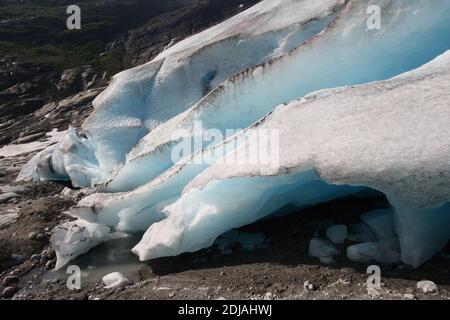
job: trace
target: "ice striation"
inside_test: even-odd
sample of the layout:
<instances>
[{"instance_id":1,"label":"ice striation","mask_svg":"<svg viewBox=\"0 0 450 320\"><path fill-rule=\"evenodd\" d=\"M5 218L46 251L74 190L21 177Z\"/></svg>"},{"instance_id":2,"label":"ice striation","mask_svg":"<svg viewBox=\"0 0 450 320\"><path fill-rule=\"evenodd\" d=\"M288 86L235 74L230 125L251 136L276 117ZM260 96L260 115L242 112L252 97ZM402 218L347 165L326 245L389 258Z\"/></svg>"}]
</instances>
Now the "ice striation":
<instances>
[{"instance_id":1,"label":"ice striation","mask_svg":"<svg viewBox=\"0 0 450 320\"><path fill-rule=\"evenodd\" d=\"M81 140L86 142L86 149L93 149L95 157L79 159L78 152L69 151L67 156L67 147L55 148L64 154L48 151L36 157L42 166L81 187L89 186L107 182L126 163L131 162L130 169L126 166L120 171L124 172L117 178L119 186L111 187L111 191L126 191L150 180L170 166L170 154L156 155L156 159L145 159L145 163L133 163L139 156L140 145L145 143L146 148L149 143L139 142L148 134L156 137L160 134L154 131L159 125L199 103L202 98L232 76L248 68L281 56L309 40L324 29L335 17L345 0L277 1L264 1L241 14L219 25L180 42L162 53L149 63L121 73L115 76L110 86L94 101L95 111L83 125L83 129L89 140ZM21 173L22 181L33 178L54 180L56 176L42 172L36 173L36 168L28 168ZM86 165L86 159L91 169L88 175L82 168L69 171L64 168L78 161L80 166ZM149 172L137 174L141 165L150 167ZM73 136L74 144L78 144L81 139ZM164 137L160 137L161 141L157 146L162 146ZM71 164L63 165L69 160Z\"/></svg>"},{"instance_id":2,"label":"ice striation","mask_svg":"<svg viewBox=\"0 0 450 320\"><path fill-rule=\"evenodd\" d=\"M57 249L59 266L110 237L116 231L130 232L145 231L145 235L133 251L143 260L191 252L210 246L223 233L266 217L288 204L303 207L374 189L387 194L392 209L365 214L360 224L350 229L348 239L363 242L348 248L347 253L352 260L366 262L373 260L389 263L401 261L417 267L443 247L450 238L449 186L450 54L450 3L446 0L433 1L409 0L340 1L336 0L266 0L225 22L176 44L147 64L118 74L106 91L95 100L95 111L82 127L87 137L83 139L71 128L64 141L41 152L21 172L19 179L69 180L78 187L97 187L98 192L82 200L70 213L81 219L72 226L59 229L52 241ZM245 155L256 145L259 150L270 144L272 137L254 136L255 129L278 133L276 166L270 156L256 164L232 164L224 160ZM382 13L381 29L368 29L368 5L378 5ZM187 151L185 147L209 129L214 129L223 139L210 137ZM230 129L236 130L230 137L225 134ZM181 156L174 162L174 153Z\"/></svg>"},{"instance_id":3,"label":"ice striation","mask_svg":"<svg viewBox=\"0 0 450 320\"><path fill-rule=\"evenodd\" d=\"M289 203L303 202L303 205L328 200L353 187L364 186L384 192L390 200L394 211L394 222L401 247L402 261L417 267L442 248L450 239L448 206L447 202L450 197L450 189L447 184L450 173L447 160L450 151L447 143L450 132L447 125L450 116L447 92L450 88L450 51L423 67L410 73L385 81L365 85L315 93L275 110L257 127L275 129L280 131L280 171L269 176L259 165L236 166L219 163L209 167L189 182L179 200L163 209L168 218L151 226L134 250L142 259L147 259L189 251L194 251L211 244L215 237L226 229L250 223ZM234 153L247 147L241 144ZM202 237L196 236L202 231Z\"/></svg>"}]
</instances>

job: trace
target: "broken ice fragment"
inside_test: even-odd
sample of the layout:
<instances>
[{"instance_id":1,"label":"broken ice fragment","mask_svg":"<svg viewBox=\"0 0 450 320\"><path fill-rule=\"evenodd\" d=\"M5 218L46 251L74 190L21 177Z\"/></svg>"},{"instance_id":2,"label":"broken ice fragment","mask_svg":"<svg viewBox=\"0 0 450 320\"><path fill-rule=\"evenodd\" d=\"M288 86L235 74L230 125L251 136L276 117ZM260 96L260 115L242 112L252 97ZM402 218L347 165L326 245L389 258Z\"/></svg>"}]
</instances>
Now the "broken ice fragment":
<instances>
[{"instance_id":1,"label":"broken ice fragment","mask_svg":"<svg viewBox=\"0 0 450 320\"><path fill-rule=\"evenodd\" d=\"M319 258L321 263L328 264L334 263L333 257L340 254L340 250L335 247L334 244L327 240L326 239L312 238L309 247L308 254L313 257Z\"/></svg>"},{"instance_id":2,"label":"broken ice fragment","mask_svg":"<svg viewBox=\"0 0 450 320\"><path fill-rule=\"evenodd\" d=\"M450 52L444 53L450 46L450 4L448 0L423 1L419 0L375 0L383 9L383 30L368 32L366 22L367 4L363 1L322 0L284 1L266 0L240 15L170 48L148 64L124 72L115 77L108 89L96 99L94 113L83 125L87 139L82 138L70 129L66 141L43 152L23 169L21 175L38 179L71 179L74 185L91 185L110 181L98 188L111 192L134 190L128 193L93 197L78 206L79 216L97 225L125 231L148 230L134 251L143 260L194 251L210 246L220 234L258 220L287 205L303 207L350 195L367 188L384 192L394 209L395 232L399 237L403 262L417 267L440 250L450 239L450 219L448 203L450 199L449 139L450 135L448 95L442 94L450 91ZM228 129L257 128L280 132L279 167L272 171L260 165L222 165L216 157L211 164L174 166L170 151L184 139L198 136L194 123L202 122L201 129L217 129L222 133ZM229 138L230 156L238 154L249 145ZM368 244L362 244L353 254L377 251ZM218 147L208 140L199 147ZM385 237L386 230L377 230L378 237ZM86 237L96 237L96 233L87 232ZM441 53L437 59L418 68ZM361 232L367 241L370 233ZM418 69L396 76L414 68ZM313 93L324 88L334 88Z\"/></svg>"},{"instance_id":3,"label":"broken ice fragment","mask_svg":"<svg viewBox=\"0 0 450 320\"><path fill-rule=\"evenodd\" d=\"M329 240L335 244L343 244L345 241L348 235L348 230L347 226L343 225L336 225L329 227L326 231L326 235Z\"/></svg>"},{"instance_id":4,"label":"broken ice fragment","mask_svg":"<svg viewBox=\"0 0 450 320\"><path fill-rule=\"evenodd\" d=\"M350 260L363 263L369 264L375 262L386 264L395 264L400 263L400 247L399 243L397 239L393 239L391 240L387 240L375 242L367 242L351 246L347 248L347 256Z\"/></svg>"},{"instance_id":5,"label":"broken ice fragment","mask_svg":"<svg viewBox=\"0 0 450 320\"><path fill-rule=\"evenodd\" d=\"M92 223L79 219L79 220L65 223L56 228L52 233L51 239L50 241L55 250L57 261L55 268L57 270L64 266L70 261L79 256L86 253L94 247L105 241L111 237L110 228L103 225Z\"/></svg>"},{"instance_id":6,"label":"broken ice fragment","mask_svg":"<svg viewBox=\"0 0 450 320\"><path fill-rule=\"evenodd\" d=\"M422 290L424 294L430 293L434 293L438 291L438 286L432 281L424 280L417 283L417 288Z\"/></svg>"},{"instance_id":7,"label":"broken ice fragment","mask_svg":"<svg viewBox=\"0 0 450 320\"><path fill-rule=\"evenodd\" d=\"M377 240L386 240L390 239L397 238L397 235L395 231L394 220L394 213L392 209L383 209L381 210L376 210L369 212L365 213L361 216L361 220L367 225L371 232Z\"/></svg>"},{"instance_id":8,"label":"broken ice fragment","mask_svg":"<svg viewBox=\"0 0 450 320\"><path fill-rule=\"evenodd\" d=\"M113 272L103 277L102 279L106 289L108 289L124 287L131 284L131 281L124 277L121 273L117 272Z\"/></svg>"},{"instance_id":9,"label":"broken ice fragment","mask_svg":"<svg viewBox=\"0 0 450 320\"><path fill-rule=\"evenodd\" d=\"M363 223L357 223L353 225L352 225L348 234L348 235L347 239L350 241L362 243L367 242L372 242L377 240L368 227L368 226Z\"/></svg>"}]
</instances>

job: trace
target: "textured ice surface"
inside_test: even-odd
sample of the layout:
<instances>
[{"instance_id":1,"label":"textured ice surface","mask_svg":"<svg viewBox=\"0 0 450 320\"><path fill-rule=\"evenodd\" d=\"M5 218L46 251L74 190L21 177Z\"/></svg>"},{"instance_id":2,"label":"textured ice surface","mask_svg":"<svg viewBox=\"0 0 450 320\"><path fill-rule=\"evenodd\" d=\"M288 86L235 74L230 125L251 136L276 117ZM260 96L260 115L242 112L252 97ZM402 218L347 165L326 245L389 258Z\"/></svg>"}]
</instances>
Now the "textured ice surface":
<instances>
[{"instance_id":1,"label":"textured ice surface","mask_svg":"<svg viewBox=\"0 0 450 320\"><path fill-rule=\"evenodd\" d=\"M308 251L308 254L313 257L319 258L321 263L330 264L335 262L333 257L340 254L339 248L338 250L333 243L328 240L324 239L316 238L311 239Z\"/></svg>"},{"instance_id":2,"label":"textured ice surface","mask_svg":"<svg viewBox=\"0 0 450 320\"><path fill-rule=\"evenodd\" d=\"M191 107L228 78L245 69L282 55L308 40L327 26L335 16L334 11L339 9L345 0L292 1L265 1L229 20L177 44L158 56L150 63L121 73L115 76L111 85L94 101L95 111L82 126L89 139L89 148L93 148L95 159L89 158L89 171L82 168L87 162L82 162L79 167L67 172L66 179L78 180L78 176L87 176L83 182L88 186L106 181L126 162L134 160L136 151L129 153L143 137L162 123ZM115 191L121 191L139 186L144 178L149 181L171 165L169 157L160 156L153 160L149 159L144 165L148 168L148 172L136 173L137 166L123 168L123 181L111 189ZM54 179L42 172L39 179ZM53 152L51 158L68 157ZM81 160L75 155L71 163Z\"/></svg>"},{"instance_id":3,"label":"textured ice surface","mask_svg":"<svg viewBox=\"0 0 450 320\"><path fill-rule=\"evenodd\" d=\"M374 236L376 240L389 240L397 237L394 224L394 211L391 209L386 209L382 210L377 210L365 213L361 217L361 219L370 230L372 235Z\"/></svg>"},{"instance_id":4,"label":"textured ice surface","mask_svg":"<svg viewBox=\"0 0 450 320\"><path fill-rule=\"evenodd\" d=\"M142 240L133 250L142 260L194 251L211 245L217 237L225 232L260 219L289 204L303 207L349 195L370 188L385 192L392 205L392 220L366 215L356 237L353 228L349 237L371 239L376 245L362 244L354 255L366 253L384 260L385 238L386 234L393 234L400 244L402 261L417 266L430 257L446 243L450 236L450 219L447 202L450 198L449 135L450 52L450 3L446 1L397 0L351 1L326 0L280 1L266 0L225 22L185 40L163 52L152 62L117 75L110 86L95 101L96 110L83 126L87 139L80 137L71 129L63 143L42 152L21 171L20 179L70 179L75 186L99 186L100 193L85 198L72 211L86 227L75 232L63 232L56 246L63 262L105 239L110 230L146 232ZM280 131L279 168L260 165L229 165L220 162L219 147L230 146L227 156L233 156L245 150L254 139L238 140L255 128ZM174 164L172 152L208 128L224 133L228 129L244 129L226 141L205 141ZM381 6L382 24L380 30L368 30L368 4ZM191 161L208 157L212 162L197 164ZM380 230L377 225L392 221L387 230ZM434 62L420 67L440 55ZM78 237L91 240L79 242Z\"/></svg>"},{"instance_id":5,"label":"textured ice surface","mask_svg":"<svg viewBox=\"0 0 450 320\"><path fill-rule=\"evenodd\" d=\"M326 235L329 240L335 244L343 244L347 238L348 234L348 227L344 225L337 225L329 227L326 231Z\"/></svg>"},{"instance_id":6,"label":"textured ice surface","mask_svg":"<svg viewBox=\"0 0 450 320\"><path fill-rule=\"evenodd\" d=\"M88 252L92 248L105 241L111 238L110 233L111 229L102 225L90 223L80 219L73 222L68 222L61 225L53 232L51 240L52 245L54 246L57 258L55 269L59 269L78 256Z\"/></svg>"},{"instance_id":7,"label":"textured ice surface","mask_svg":"<svg viewBox=\"0 0 450 320\"><path fill-rule=\"evenodd\" d=\"M179 200L163 210L169 218L151 226L134 250L142 259L146 259L196 250L209 245L215 237L226 229L253 222L267 214L264 207L265 202L270 203L272 212L277 206L307 200L306 193L311 192L316 198L330 186L320 181L326 181L336 188L328 197L337 196L339 191L347 185L371 187L388 194L395 211L396 231L400 238L403 261L414 266L419 265L443 247L450 237L448 208L445 204L450 197L448 157L450 152L448 145L450 112L449 97L445 93L450 91L450 51L420 69L393 79L361 86L321 92L278 108L262 121L259 127L280 130L280 171L274 175L266 175L260 166L216 164L208 168L189 183ZM241 144L236 152L247 147ZM312 170L319 175L307 174ZM277 196L285 191L284 197ZM202 237L197 236L201 231Z\"/></svg>"},{"instance_id":8,"label":"textured ice surface","mask_svg":"<svg viewBox=\"0 0 450 320\"><path fill-rule=\"evenodd\" d=\"M347 240L355 242L361 242L359 243L367 242L371 242L376 241L376 239L372 233L368 226L363 223L358 223L353 225L352 225L349 231L349 232Z\"/></svg>"},{"instance_id":9,"label":"textured ice surface","mask_svg":"<svg viewBox=\"0 0 450 320\"><path fill-rule=\"evenodd\" d=\"M432 8L427 4L414 1L382 1L384 24L383 30L372 32L367 31L366 18L367 3L363 1L354 1L349 4L333 25L306 44L280 58L247 70L229 79L191 108L164 123L144 137L130 153L124 166L107 186L110 191L122 191L130 188L130 179L142 183L157 176L164 169L172 165L170 158L171 151L188 138L197 136L199 131L194 125L201 120L202 129L214 128L223 132L231 128L245 128L268 112L276 105L286 102L313 91L321 89L385 79L411 69L418 67L449 48L450 40L446 43L441 39L450 33L450 24L444 12L450 13L448 3L435 3L436 7ZM443 8L439 14L434 13L438 6ZM149 168L143 173L137 169L142 167ZM140 172L139 177L133 176L133 172ZM413 16L414 8L417 12Z\"/></svg>"},{"instance_id":10,"label":"textured ice surface","mask_svg":"<svg viewBox=\"0 0 450 320\"><path fill-rule=\"evenodd\" d=\"M351 260L356 262L360 262L369 264L374 262L386 264L395 264L401 262L400 251L400 247L397 239L390 239L392 240L387 240L375 242L367 242L351 246L347 248L347 257Z\"/></svg>"},{"instance_id":11,"label":"textured ice surface","mask_svg":"<svg viewBox=\"0 0 450 320\"><path fill-rule=\"evenodd\" d=\"M102 279L106 289L118 288L126 286L131 284L131 281L124 277L121 273L117 272L114 272L104 276Z\"/></svg>"}]
</instances>

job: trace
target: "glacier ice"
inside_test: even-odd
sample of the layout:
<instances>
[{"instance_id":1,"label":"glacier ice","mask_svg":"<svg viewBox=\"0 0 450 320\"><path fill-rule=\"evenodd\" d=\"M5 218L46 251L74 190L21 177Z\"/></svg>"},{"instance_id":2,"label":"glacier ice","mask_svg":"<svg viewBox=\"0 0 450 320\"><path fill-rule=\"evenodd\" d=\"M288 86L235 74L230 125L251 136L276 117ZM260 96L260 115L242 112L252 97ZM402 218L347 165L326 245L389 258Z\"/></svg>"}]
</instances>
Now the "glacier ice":
<instances>
[{"instance_id":1,"label":"glacier ice","mask_svg":"<svg viewBox=\"0 0 450 320\"><path fill-rule=\"evenodd\" d=\"M343 0L265 0L233 18L173 46L147 64L121 73L95 101L95 111L83 126L87 138L82 138L71 128L64 141L41 152L22 171L18 179L70 179L76 187L96 187L99 192L85 198L71 211L82 226L57 231L53 241L57 249L59 266L111 236L114 231L130 232L145 231L145 235L133 251L143 260L194 251L211 245L219 235L265 217L288 204L304 207L371 189L379 190L388 196L392 208L387 211L363 215L361 224L350 229L349 238L365 242L349 250L354 260L366 256L392 261L396 251L404 262L417 267L449 241L450 218L447 202L450 195L448 166L450 54L450 3L445 0L429 2L418 0L373 0L370 4L380 6L383 16L381 30L368 30L367 25L367 1ZM254 138L240 139L253 129L279 130L279 168L256 165L227 165L218 151L227 145L226 157L235 156L246 149ZM207 140L174 162L173 155L181 145L190 143L208 129L213 129L225 135L225 140ZM229 128L237 131L232 137L224 134ZM395 253L385 258L385 247Z\"/></svg>"},{"instance_id":2,"label":"glacier ice","mask_svg":"<svg viewBox=\"0 0 450 320\"><path fill-rule=\"evenodd\" d=\"M92 248L109 239L112 239L111 234L111 229L105 226L88 222L80 219L71 222L67 222L57 227L52 233L51 242L55 249L57 261L55 269L59 269L75 258L87 252Z\"/></svg>"},{"instance_id":3,"label":"glacier ice","mask_svg":"<svg viewBox=\"0 0 450 320\"><path fill-rule=\"evenodd\" d=\"M388 240L373 242L367 242L351 246L347 248L347 257L351 260L356 262L360 262L369 264L371 263L396 264L401 262L400 251L400 247L397 239Z\"/></svg>"},{"instance_id":4,"label":"glacier ice","mask_svg":"<svg viewBox=\"0 0 450 320\"><path fill-rule=\"evenodd\" d=\"M386 240L393 239L397 237L394 224L394 211L391 209L382 209L368 212L362 215L361 219L370 230L371 234L375 237L376 240Z\"/></svg>"},{"instance_id":5,"label":"glacier ice","mask_svg":"<svg viewBox=\"0 0 450 320\"><path fill-rule=\"evenodd\" d=\"M95 111L82 126L88 138L89 148L94 147L95 158L82 160L92 160L85 187L105 182L125 163L138 158L131 149L148 133L153 131L158 125L191 107L210 91L218 87L223 81L245 69L282 55L308 40L327 26L345 1L341 0L291 1L265 1L251 8L242 14L175 45L162 53L149 63L121 73L115 76L110 86L94 101ZM154 170L159 173L169 167L170 159L161 155L153 161L149 160L149 171ZM135 187L140 184L132 183L133 179L140 181L141 176L147 177L147 181L156 176L146 172L136 175L135 170L124 167L124 175L133 175L124 178L126 182ZM82 168L68 172L54 168L68 179L75 180L79 174L84 177L85 173ZM33 177L33 171L29 170L22 175L23 180ZM54 176L38 173L40 179L54 179ZM53 153L52 158L67 158L67 156ZM124 191L128 186L121 186L113 191ZM52 166L45 163L46 159L41 157L43 165ZM68 160L62 159L53 162L62 162ZM62 147L61 153L66 153ZM74 153L70 152L68 158Z\"/></svg>"},{"instance_id":6,"label":"glacier ice","mask_svg":"<svg viewBox=\"0 0 450 320\"><path fill-rule=\"evenodd\" d=\"M376 240L368 226L363 223L356 223L358 224L353 224L350 229L348 235L347 240L355 242L363 243L364 242L372 242Z\"/></svg>"},{"instance_id":7,"label":"glacier ice","mask_svg":"<svg viewBox=\"0 0 450 320\"><path fill-rule=\"evenodd\" d=\"M125 191L133 187L131 180L141 184L156 177L171 165L171 151L183 141L194 139L199 131L194 125L200 121L203 129L214 128L223 132L227 129L247 127L271 110L274 106L316 90L346 85L350 85L388 78L421 65L447 49L449 44L442 43L442 38L449 34L450 29L445 12L449 13L448 5L443 3L435 4L444 8L439 16L426 10L438 10L427 5L400 1L385 3L383 7L395 7L384 10L386 27L390 32L367 32L364 11L367 7L365 3L356 1L350 3L328 28L323 31L312 40L283 56L248 69L230 78L188 110L165 122L146 135L128 155L126 162L107 186L109 191ZM409 15L413 8L422 12L414 19ZM433 15L434 23L430 25L429 15ZM409 59L401 59L406 55L414 57ZM146 168L145 173L140 172L142 167ZM402 46L393 45L402 42ZM403 15L397 14L404 11Z\"/></svg>"},{"instance_id":8,"label":"glacier ice","mask_svg":"<svg viewBox=\"0 0 450 320\"><path fill-rule=\"evenodd\" d=\"M348 234L348 227L344 225L337 225L329 227L326 231L326 235L329 240L335 244L343 244L347 238Z\"/></svg>"},{"instance_id":9,"label":"glacier ice","mask_svg":"<svg viewBox=\"0 0 450 320\"><path fill-rule=\"evenodd\" d=\"M131 284L131 281L124 277L121 273L117 272L113 272L113 273L108 274L103 277L102 280L104 284L106 289L108 289L124 287Z\"/></svg>"},{"instance_id":10,"label":"glacier ice","mask_svg":"<svg viewBox=\"0 0 450 320\"><path fill-rule=\"evenodd\" d=\"M319 258L320 262L324 264L331 264L335 262L333 257L340 254L340 250L336 248L334 244L328 240L324 239L317 238L313 238L310 242L308 252L309 255L313 257Z\"/></svg>"},{"instance_id":11,"label":"glacier ice","mask_svg":"<svg viewBox=\"0 0 450 320\"><path fill-rule=\"evenodd\" d=\"M417 266L430 257L444 246L450 238L448 209L445 204L450 197L447 138L450 134L447 124L450 117L448 99L442 92L450 92L450 51L424 67L407 74L385 81L313 94L287 105L278 107L258 127L275 128L280 131L280 173L266 176L259 165L240 166L223 164L216 164L206 169L188 184L179 200L163 209L168 218L151 226L134 250L143 260L190 251L195 251L211 244L214 238L229 228L233 228L253 222L268 214L264 205L266 200L270 205L270 211L289 203L301 202L308 204L308 196L317 197L322 201L338 195L339 191L354 186L366 186L383 192L388 195L395 212L396 231L399 235L403 262ZM241 144L235 152L247 147ZM327 194L328 188L335 188L331 194ZM433 240L427 238L433 229Z\"/></svg>"}]
</instances>

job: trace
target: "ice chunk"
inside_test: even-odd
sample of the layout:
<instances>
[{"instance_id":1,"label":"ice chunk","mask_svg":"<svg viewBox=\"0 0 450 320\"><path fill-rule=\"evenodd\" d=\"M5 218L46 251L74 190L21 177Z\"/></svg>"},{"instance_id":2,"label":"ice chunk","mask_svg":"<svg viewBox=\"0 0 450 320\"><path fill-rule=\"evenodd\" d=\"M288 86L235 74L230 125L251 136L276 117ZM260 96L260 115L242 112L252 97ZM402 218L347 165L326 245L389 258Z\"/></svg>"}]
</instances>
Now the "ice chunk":
<instances>
[{"instance_id":1,"label":"ice chunk","mask_svg":"<svg viewBox=\"0 0 450 320\"><path fill-rule=\"evenodd\" d=\"M438 286L432 281L424 280L417 283L417 288L422 290L425 294L430 293L434 293L438 291Z\"/></svg>"},{"instance_id":2,"label":"ice chunk","mask_svg":"<svg viewBox=\"0 0 450 320\"><path fill-rule=\"evenodd\" d=\"M399 236L402 251L401 253L403 262L414 267L418 267L431 258L445 247L450 239L450 205L447 201L447 204L420 208L401 203L397 203L393 200L395 204L395 219L396 231ZM430 190L430 201L437 192Z\"/></svg>"},{"instance_id":3,"label":"ice chunk","mask_svg":"<svg viewBox=\"0 0 450 320\"><path fill-rule=\"evenodd\" d=\"M385 209L381 210L377 210L365 213L361 216L361 220L368 226L371 232L377 240L386 240L390 239L397 238L397 235L395 231L394 220L394 211L391 209Z\"/></svg>"},{"instance_id":4,"label":"ice chunk","mask_svg":"<svg viewBox=\"0 0 450 320\"><path fill-rule=\"evenodd\" d=\"M110 191L128 190L135 181L138 185L154 178L165 169L171 166L171 153L180 146L198 137L200 131L212 128L224 134L227 129L245 128L268 112L276 105L320 89L346 85L352 85L387 78L419 66L449 48L450 42L437 47L435 42L428 43L430 38L436 38L437 42L450 33L450 24L445 21L443 11L450 11L447 3L439 2L440 9L427 6L416 1L380 1L386 28L390 32L367 32L366 20L360 16L367 11L367 5L363 2L350 2L348 7L335 23L307 44L280 58L245 71L229 79L191 108L167 121L148 133L128 155L126 163L108 185ZM420 20L405 13L416 10L421 11ZM418 39L417 34L423 34L423 30L427 30L428 37ZM438 10L443 16L436 20L435 15ZM405 55L414 56L414 59L402 59ZM148 168L143 175L139 168ZM210 142L202 140L203 147ZM385 47L394 48L386 53ZM431 27L429 21L437 23ZM409 44L398 47L398 43Z\"/></svg>"},{"instance_id":5,"label":"ice chunk","mask_svg":"<svg viewBox=\"0 0 450 320\"><path fill-rule=\"evenodd\" d=\"M79 220L65 223L56 228L52 233L51 242L56 252L57 262L55 267L56 271L75 258L87 252L94 247L103 242L111 238L110 228L102 225L90 223L80 219Z\"/></svg>"},{"instance_id":6,"label":"ice chunk","mask_svg":"<svg viewBox=\"0 0 450 320\"><path fill-rule=\"evenodd\" d=\"M358 223L351 226L349 234L347 239L350 241L363 243L364 242L373 242L377 240L370 230L366 224L362 223Z\"/></svg>"},{"instance_id":7,"label":"ice chunk","mask_svg":"<svg viewBox=\"0 0 450 320\"><path fill-rule=\"evenodd\" d=\"M141 156L133 157L133 153L127 155L139 142L143 137L164 122L190 108L227 79L246 69L282 55L304 43L328 26L345 2L344 0L285 1L277 2L266 0L252 8L212 28L178 43L162 53L149 63L121 73L115 76L110 86L94 100L95 111L82 126L90 141L83 141L93 147L95 158L80 159L75 153L71 163L77 166L73 171L67 170L66 178L77 179L89 186L96 183L107 182L126 161L138 160L124 168L123 174L115 177L117 181L110 185L111 190L116 191L130 190L150 180L173 164L160 161L154 169L151 165L158 161L141 162L146 159ZM50 152L51 161L56 161L60 155ZM148 171L137 173L140 165L148 167ZM84 171L85 177L80 177L83 165L89 169ZM45 162L46 158L39 158L35 162Z\"/></svg>"},{"instance_id":8,"label":"ice chunk","mask_svg":"<svg viewBox=\"0 0 450 320\"><path fill-rule=\"evenodd\" d=\"M40 151L62 141L66 135L68 131L63 131L59 132L56 130L46 133L45 138L43 138L38 141L34 141L29 143L19 144L12 144L4 146L0 149L0 156L7 157L14 157L29 154L35 152Z\"/></svg>"},{"instance_id":9,"label":"ice chunk","mask_svg":"<svg viewBox=\"0 0 450 320\"><path fill-rule=\"evenodd\" d=\"M450 199L449 174L447 156L450 152L445 142L450 135L450 128L446 125L450 120L449 103L442 93L450 90L450 51L426 66L413 72L410 77L406 75L389 80L320 94L279 107L255 126L261 129L277 129L280 134L280 172L267 175L259 164L236 165L220 162L209 167L189 183L179 200L164 210L168 218L150 227L139 244L133 249L143 260L193 251L210 246L215 238L226 231L256 221L288 203L305 205L329 200L344 195L339 191L356 192L347 185L366 186L383 192L388 195L396 216L396 232L400 238L403 262L417 266L443 247L449 238L449 209L434 207ZM234 155L249 149L249 142L236 147ZM431 67L436 64L440 67L436 70ZM374 255L383 257L382 252ZM379 102L374 103L370 97Z\"/></svg>"},{"instance_id":10,"label":"ice chunk","mask_svg":"<svg viewBox=\"0 0 450 320\"><path fill-rule=\"evenodd\" d=\"M131 281L124 277L121 273L117 272L115 272L107 275L102 278L104 284L106 289L108 289L124 287L131 284Z\"/></svg>"},{"instance_id":11,"label":"ice chunk","mask_svg":"<svg viewBox=\"0 0 450 320\"><path fill-rule=\"evenodd\" d=\"M351 246L347 248L347 255L349 259L356 262L360 262L369 264L375 262L386 264L393 264L400 263L401 260L400 255L400 247L399 243L397 239L393 239L391 240L387 240L375 242L368 242Z\"/></svg>"},{"instance_id":12,"label":"ice chunk","mask_svg":"<svg viewBox=\"0 0 450 320\"><path fill-rule=\"evenodd\" d=\"M83 126L87 139L78 136L71 129L66 140L36 156L22 172L37 179L71 179L75 186L89 186L109 182L98 189L107 192L134 190L126 193L92 195L80 203L73 211L87 223L116 230L133 231L149 228L134 251L143 260L189 252L210 246L220 234L260 219L289 204L300 207L331 200L370 188L381 191L388 196L394 210L395 230L399 237L403 262L418 266L449 240L447 205L450 195L448 159L450 151L447 141L450 136L448 95L442 94L450 91L450 53L442 54L450 48L450 3L446 0L427 2L419 0L374 0L372 4L379 5L383 13L383 29L367 30L367 4L363 1L304 0L271 1L266 0L242 14L167 50L150 63L117 75L107 90L97 98L95 111ZM174 165L173 154L184 143L203 136L204 129L215 129L223 135L229 129L247 128L244 132L259 129L280 133L277 166L262 164L231 165L221 161L224 157L213 155L211 164L188 164L184 159L215 154L211 151L218 146L231 146L225 157L238 156L256 141L259 151L267 144L267 139L251 138L241 142L238 134L224 141L202 139L197 149L187 151L182 160ZM439 58L421 68L394 78L389 78L422 65L440 54Z\"/></svg>"},{"instance_id":13,"label":"ice chunk","mask_svg":"<svg viewBox=\"0 0 450 320\"><path fill-rule=\"evenodd\" d=\"M326 231L326 235L329 240L335 244L343 244L345 241L348 235L348 227L344 225L337 225L329 227Z\"/></svg>"},{"instance_id":14,"label":"ice chunk","mask_svg":"<svg viewBox=\"0 0 450 320\"><path fill-rule=\"evenodd\" d=\"M313 257L319 258L321 263L328 264L333 263L334 261L333 257L342 253L334 245L334 244L327 240L318 238L311 239L308 251L308 254Z\"/></svg>"},{"instance_id":15,"label":"ice chunk","mask_svg":"<svg viewBox=\"0 0 450 320\"><path fill-rule=\"evenodd\" d=\"M88 140L78 136L74 129L70 126L64 139L57 145L43 151L36 155L21 171L16 181L39 180L70 180L75 187L89 186L98 183L104 179L103 173L100 169L94 153L93 147Z\"/></svg>"}]
</instances>

